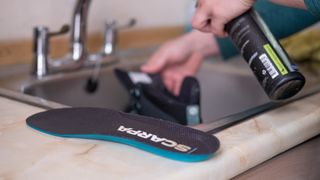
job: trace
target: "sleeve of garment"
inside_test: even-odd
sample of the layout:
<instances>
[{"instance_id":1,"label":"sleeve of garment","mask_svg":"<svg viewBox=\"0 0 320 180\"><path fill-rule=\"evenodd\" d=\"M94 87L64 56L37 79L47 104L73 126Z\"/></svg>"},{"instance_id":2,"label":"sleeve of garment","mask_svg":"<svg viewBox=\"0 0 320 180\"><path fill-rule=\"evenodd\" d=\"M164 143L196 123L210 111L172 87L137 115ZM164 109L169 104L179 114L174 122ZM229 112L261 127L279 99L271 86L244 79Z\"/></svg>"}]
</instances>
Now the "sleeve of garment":
<instances>
[{"instance_id":1,"label":"sleeve of garment","mask_svg":"<svg viewBox=\"0 0 320 180\"><path fill-rule=\"evenodd\" d=\"M276 38L280 39L286 37L307 27L315 23L320 20L320 16L314 16L315 12L319 13L320 4L320 0L304 0L309 1L310 5L307 5L310 12L304 10L292 8L274 4L265 0L261 0L256 2L255 8L265 21L268 26ZM238 54L237 49L233 45L229 38L218 38L217 40L220 50L220 52L223 58L226 59L230 58Z\"/></svg>"},{"instance_id":2,"label":"sleeve of garment","mask_svg":"<svg viewBox=\"0 0 320 180\"><path fill-rule=\"evenodd\" d=\"M314 16L319 17L320 17L320 1L318 0L304 0L306 6L309 12L310 11Z\"/></svg>"}]
</instances>

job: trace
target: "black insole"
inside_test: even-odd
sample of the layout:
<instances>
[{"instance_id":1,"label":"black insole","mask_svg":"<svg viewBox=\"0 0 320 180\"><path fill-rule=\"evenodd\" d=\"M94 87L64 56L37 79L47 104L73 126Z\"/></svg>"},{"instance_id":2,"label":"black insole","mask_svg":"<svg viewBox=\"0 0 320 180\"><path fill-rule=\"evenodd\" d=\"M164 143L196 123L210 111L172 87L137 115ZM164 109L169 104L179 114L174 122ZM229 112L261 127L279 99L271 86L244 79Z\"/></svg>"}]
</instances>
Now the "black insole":
<instances>
[{"instance_id":1,"label":"black insole","mask_svg":"<svg viewBox=\"0 0 320 180\"><path fill-rule=\"evenodd\" d=\"M95 139L112 141L127 144L156 154L173 159L185 161L201 161L210 158L213 153L216 152L219 146L219 142L217 138L204 132L177 124L162 120L138 115L124 113L112 110L101 108L65 108L63 109L56 109L50 110L33 115L27 118L27 124L31 127L42 132L53 135L62 137L81 138Z\"/></svg>"}]
</instances>

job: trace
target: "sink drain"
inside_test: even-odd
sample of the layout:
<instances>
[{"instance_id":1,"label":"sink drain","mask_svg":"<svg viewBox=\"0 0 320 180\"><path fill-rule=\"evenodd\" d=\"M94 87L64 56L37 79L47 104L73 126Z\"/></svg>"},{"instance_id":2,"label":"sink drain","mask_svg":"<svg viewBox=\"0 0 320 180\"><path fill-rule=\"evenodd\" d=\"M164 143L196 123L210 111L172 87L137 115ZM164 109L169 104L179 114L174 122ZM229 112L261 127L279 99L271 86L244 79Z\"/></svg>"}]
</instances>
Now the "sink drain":
<instances>
[{"instance_id":1,"label":"sink drain","mask_svg":"<svg viewBox=\"0 0 320 180\"><path fill-rule=\"evenodd\" d=\"M85 91L90 94L92 94L96 92L99 86L99 82L98 79L95 79L91 77L87 80L85 87Z\"/></svg>"}]
</instances>

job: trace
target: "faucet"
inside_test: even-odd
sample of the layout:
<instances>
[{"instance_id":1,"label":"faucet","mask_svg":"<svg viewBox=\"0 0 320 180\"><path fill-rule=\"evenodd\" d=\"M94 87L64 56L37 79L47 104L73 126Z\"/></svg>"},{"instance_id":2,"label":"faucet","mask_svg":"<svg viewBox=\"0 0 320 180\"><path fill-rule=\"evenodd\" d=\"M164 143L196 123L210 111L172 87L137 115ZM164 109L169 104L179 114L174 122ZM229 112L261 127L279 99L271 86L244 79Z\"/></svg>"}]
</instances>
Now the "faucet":
<instances>
[{"instance_id":1,"label":"faucet","mask_svg":"<svg viewBox=\"0 0 320 180\"><path fill-rule=\"evenodd\" d=\"M72 42L71 46L71 50L72 58L75 61L84 61L86 56L86 31L88 12L89 8L91 1L92 0L78 0L77 4L76 4L73 16L71 42Z\"/></svg>"},{"instance_id":2,"label":"faucet","mask_svg":"<svg viewBox=\"0 0 320 180\"><path fill-rule=\"evenodd\" d=\"M76 70L84 66L93 66L96 62L100 62L104 57L113 55L115 50L116 42L117 31L120 29L126 28L134 26L136 22L135 19L131 19L126 25L121 26L117 26L116 22L114 21L106 23L105 27L104 38L104 44L101 50L97 53L92 54L88 54L86 44L86 40L87 20L89 8L91 0L77 0L73 15L71 31L71 42L70 53L64 57L60 59L52 61L49 57L49 38L54 36L63 34L67 33L70 29L68 25L63 25L59 31L55 32L50 32L48 28L43 26L38 26L34 28L34 46L33 50L34 52L32 74L39 79L49 74L62 71L71 70ZM106 61L110 62L116 58L106 58Z\"/></svg>"}]
</instances>

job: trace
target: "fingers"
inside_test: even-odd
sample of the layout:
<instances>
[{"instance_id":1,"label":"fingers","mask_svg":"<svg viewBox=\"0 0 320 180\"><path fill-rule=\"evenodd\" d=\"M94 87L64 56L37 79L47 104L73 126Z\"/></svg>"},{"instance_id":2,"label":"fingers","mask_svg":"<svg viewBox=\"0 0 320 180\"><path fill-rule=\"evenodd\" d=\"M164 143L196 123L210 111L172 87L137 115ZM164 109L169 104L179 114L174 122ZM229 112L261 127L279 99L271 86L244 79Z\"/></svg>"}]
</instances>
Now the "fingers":
<instances>
[{"instance_id":1,"label":"fingers","mask_svg":"<svg viewBox=\"0 0 320 180\"><path fill-rule=\"evenodd\" d=\"M147 73L158 73L166 66L168 59L166 56L166 53L164 52L160 49L159 51L152 55L148 62L141 67L141 70Z\"/></svg>"},{"instance_id":2,"label":"fingers","mask_svg":"<svg viewBox=\"0 0 320 180\"><path fill-rule=\"evenodd\" d=\"M163 73L162 76L163 81L167 89L175 95L177 96L179 95L182 82L186 75L182 73L174 71L167 71Z\"/></svg>"},{"instance_id":3,"label":"fingers","mask_svg":"<svg viewBox=\"0 0 320 180\"><path fill-rule=\"evenodd\" d=\"M198 71L203 61L203 56L201 54L197 53L193 53L190 58L189 60L186 64L184 70L185 70L185 74L188 76L194 76Z\"/></svg>"},{"instance_id":4,"label":"fingers","mask_svg":"<svg viewBox=\"0 0 320 180\"><path fill-rule=\"evenodd\" d=\"M183 76L180 76L179 79L176 80L174 84L173 89L172 91L175 96L178 96L180 94L180 90L181 88L182 82L184 78Z\"/></svg>"},{"instance_id":5,"label":"fingers","mask_svg":"<svg viewBox=\"0 0 320 180\"><path fill-rule=\"evenodd\" d=\"M167 89L175 95L178 96L180 92L181 86L183 81L186 76L194 76L197 72L202 62L203 57L202 55L198 53L195 53L191 55L191 56L185 64L181 65L178 67L168 70L164 71L162 74L162 78Z\"/></svg>"},{"instance_id":6,"label":"fingers","mask_svg":"<svg viewBox=\"0 0 320 180\"><path fill-rule=\"evenodd\" d=\"M212 33L213 33L218 36L220 37L224 37L228 34L225 31L225 25L226 21L220 18L216 18L212 20L213 22L211 24L211 29Z\"/></svg>"},{"instance_id":7,"label":"fingers","mask_svg":"<svg viewBox=\"0 0 320 180\"><path fill-rule=\"evenodd\" d=\"M206 10L208 9L205 4L204 5L202 0L199 0L197 3L196 8L197 8L192 20L192 27L199 30L203 32L211 32L211 26L212 20L210 11Z\"/></svg>"},{"instance_id":8,"label":"fingers","mask_svg":"<svg viewBox=\"0 0 320 180\"><path fill-rule=\"evenodd\" d=\"M166 75L162 74L162 79L165 86L170 92L173 92L174 90L174 85L175 83L173 78L169 77Z\"/></svg>"},{"instance_id":9,"label":"fingers","mask_svg":"<svg viewBox=\"0 0 320 180\"><path fill-rule=\"evenodd\" d=\"M220 37L224 37L227 34L224 29L226 23L227 23L231 20L240 15L252 7L256 0L198 0L197 8L192 20L192 26L197 29L203 32L210 32Z\"/></svg>"},{"instance_id":10,"label":"fingers","mask_svg":"<svg viewBox=\"0 0 320 180\"><path fill-rule=\"evenodd\" d=\"M217 16L213 10L208 7L207 7L202 6L198 7L194 15L192 20L192 24L193 28L197 29L203 32L208 32L213 33L218 36L221 37L222 37L226 36L226 32L224 31L225 23L227 22L224 18Z\"/></svg>"}]
</instances>

